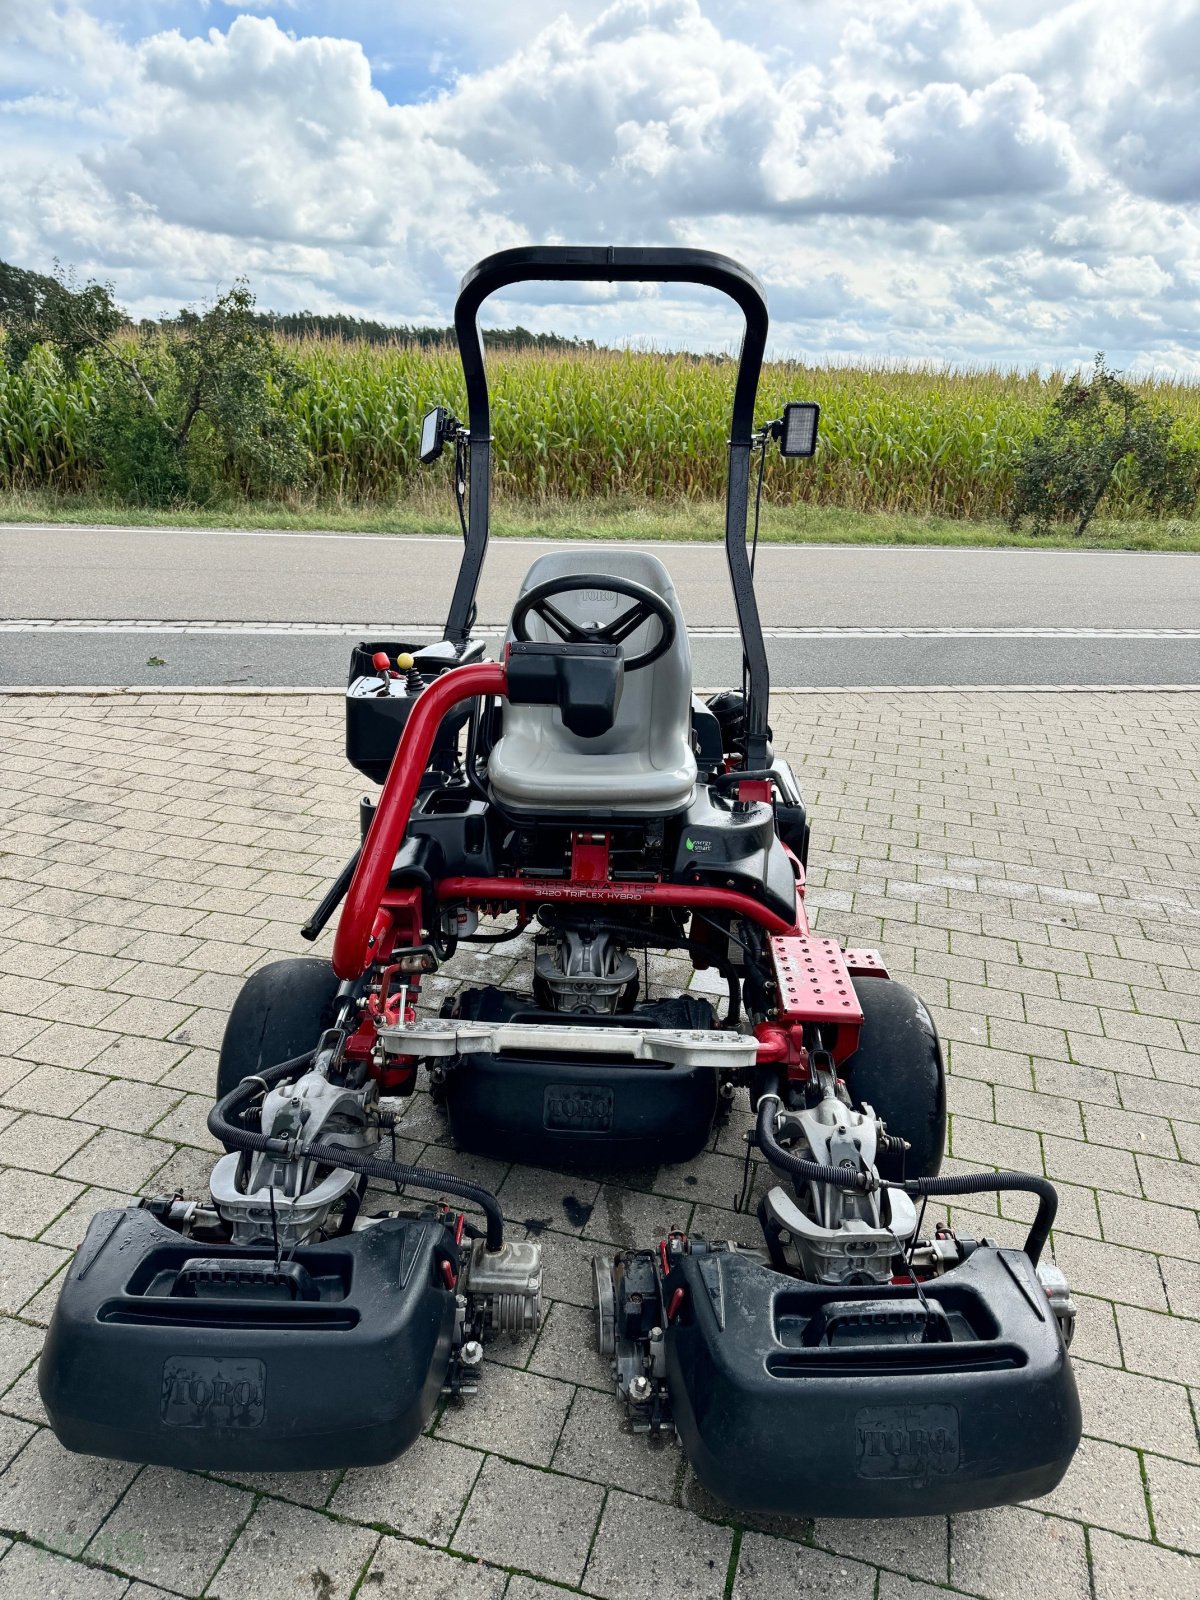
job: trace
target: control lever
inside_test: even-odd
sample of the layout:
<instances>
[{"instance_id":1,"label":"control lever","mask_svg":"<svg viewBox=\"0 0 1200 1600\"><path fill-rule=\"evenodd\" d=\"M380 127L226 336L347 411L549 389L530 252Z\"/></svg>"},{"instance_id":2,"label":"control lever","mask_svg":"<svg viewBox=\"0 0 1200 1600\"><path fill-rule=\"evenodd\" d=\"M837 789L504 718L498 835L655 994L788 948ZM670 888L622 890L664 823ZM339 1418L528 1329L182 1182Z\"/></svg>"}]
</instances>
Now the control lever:
<instances>
[{"instance_id":1,"label":"control lever","mask_svg":"<svg viewBox=\"0 0 1200 1600\"><path fill-rule=\"evenodd\" d=\"M361 854L361 844L342 869L308 920L300 930L301 937L310 943L316 940L347 893Z\"/></svg>"}]
</instances>

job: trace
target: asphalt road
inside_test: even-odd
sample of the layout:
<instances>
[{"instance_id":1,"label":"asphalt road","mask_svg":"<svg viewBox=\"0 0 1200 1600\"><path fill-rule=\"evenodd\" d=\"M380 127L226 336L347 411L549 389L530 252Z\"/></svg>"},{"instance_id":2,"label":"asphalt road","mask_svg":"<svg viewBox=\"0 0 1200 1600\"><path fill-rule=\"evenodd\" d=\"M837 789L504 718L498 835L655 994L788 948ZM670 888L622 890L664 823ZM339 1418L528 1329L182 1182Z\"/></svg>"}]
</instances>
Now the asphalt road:
<instances>
[{"instance_id":1,"label":"asphalt road","mask_svg":"<svg viewBox=\"0 0 1200 1600\"><path fill-rule=\"evenodd\" d=\"M430 538L189 530L12 526L0 528L0 682L12 684L337 684L344 680L348 638L373 634L404 639L437 634L457 570L457 540ZM776 686L891 684L1200 684L1200 557L1192 555L763 545L758 556L759 602ZM737 679L739 654L723 551L718 545L651 545L672 571L692 634L696 682L711 687ZM481 626L501 628L525 570L550 542L495 539L490 548L478 599Z\"/></svg>"}]
</instances>

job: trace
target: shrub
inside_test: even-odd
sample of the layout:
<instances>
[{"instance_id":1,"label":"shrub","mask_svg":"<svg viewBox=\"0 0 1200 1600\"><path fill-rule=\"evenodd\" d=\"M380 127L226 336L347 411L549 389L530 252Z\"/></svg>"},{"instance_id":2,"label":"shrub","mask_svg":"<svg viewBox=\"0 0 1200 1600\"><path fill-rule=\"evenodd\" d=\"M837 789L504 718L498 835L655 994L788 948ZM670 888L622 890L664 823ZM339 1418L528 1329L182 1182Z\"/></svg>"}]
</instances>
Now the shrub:
<instances>
[{"instance_id":1,"label":"shrub","mask_svg":"<svg viewBox=\"0 0 1200 1600\"><path fill-rule=\"evenodd\" d=\"M135 387L108 373L102 380L99 403L90 430L89 444L92 455L101 462L103 486L131 505L168 506L191 498L187 467L173 436L164 428L161 415Z\"/></svg>"},{"instance_id":2,"label":"shrub","mask_svg":"<svg viewBox=\"0 0 1200 1600\"><path fill-rule=\"evenodd\" d=\"M1110 486L1123 474L1127 491L1153 514L1190 511L1196 503L1200 452L1174 438L1174 420L1166 409L1148 403L1106 366L1101 352L1088 379L1072 376L1050 407L1045 425L1029 437L1017 458L1010 523L1015 529L1026 515L1032 518L1033 532L1044 532L1053 520L1077 518L1076 535L1083 534Z\"/></svg>"}]
</instances>

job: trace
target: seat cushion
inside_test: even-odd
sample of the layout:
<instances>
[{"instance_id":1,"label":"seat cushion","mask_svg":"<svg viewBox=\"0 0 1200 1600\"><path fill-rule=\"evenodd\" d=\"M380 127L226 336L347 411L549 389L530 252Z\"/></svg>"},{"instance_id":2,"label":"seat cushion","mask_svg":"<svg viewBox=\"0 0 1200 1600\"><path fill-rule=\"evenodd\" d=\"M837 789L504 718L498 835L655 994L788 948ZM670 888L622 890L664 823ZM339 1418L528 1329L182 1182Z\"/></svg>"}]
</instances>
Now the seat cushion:
<instances>
[{"instance_id":1,"label":"seat cushion","mask_svg":"<svg viewBox=\"0 0 1200 1600\"><path fill-rule=\"evenodd\" d=\"M581 760L576 783L562 771L560 752L543 740L511 732L498 741L489 764L489 776L495 797L510 808L563 811L579 809L661 813L684 809L690 801L697 774L696 760L690 748L677 745L670 752L671 764L659 764L646 752L619 752L589 755Z\"/></svg>"}]
</instances>

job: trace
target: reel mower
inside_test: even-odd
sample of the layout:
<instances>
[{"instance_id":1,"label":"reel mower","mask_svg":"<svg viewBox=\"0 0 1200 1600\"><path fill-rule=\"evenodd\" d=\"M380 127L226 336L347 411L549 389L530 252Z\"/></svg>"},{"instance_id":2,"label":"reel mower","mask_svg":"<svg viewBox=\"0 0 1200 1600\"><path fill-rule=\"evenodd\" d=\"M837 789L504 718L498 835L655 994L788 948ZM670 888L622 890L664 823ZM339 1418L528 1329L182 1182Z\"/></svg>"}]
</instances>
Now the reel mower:
<instances>
[{"instance_id":1,"label":"reel mower","mask_svg":"<svg viewBox=\"0 0 1200 1600\"><path fill-rule=\"evenodd\" d=\"M278 961L250 977L228 1019L209 1128L225 1149L202 1202L171 1195L97 1216L66 1275L39 1375L56 1434L72 1449L178 1466L283 1470L387 1461L411 1443L442 1396L474 1389L485 1337L537 1327L542 1277L537 1244L507 1239L495 1197L454 1173L408 1167L381 1153L423 1072L456 1150L538 1165L607 1170L692 1160L709 1146L719 1119L747 1099L757 1118L750 1139L776 1180L760 1201L761 1247L675 1235L595 1262L597 1333L633 1430L677 1434L703 1485L742 1510L856 1517L944 1513L1044 1495L1063 1476L1080 1436L1079 1406L1066 1350L1075 1316L1062 1274L1041 1259L1057 1201L1044 1178L1021 1174L938 1175L946 1136L945 1080L936 1029L920 998L889 976L880 955L813 934L804 911L807 807L768 726L769 670L756 602L747 525L752 474L775 443L790 458L815 452L818 408L797 402L762 424L753 415L768 322L761 286L737 263L705 251L554 247L505 250L467 273L454 312L467 390L467 424L440 407L424 418L421 458L452 448L464 551L441 641L366 640L352 655L346 701L346 755L381 791L360 804L361 844L302 932L314 941L341 907L330 958ZM565 548L537 558L523 581L497 661L475 633L475 598L488 538L492 426L477 312L490 294L527 279L688 282L724 291L746 317L731 421L725 549L743 647L742 684L701 701L694 693L687 629L667 568L642 549ZM1034 1194L1038 1212L1023 1251L921 1224L929 1198L1006 1189ZM498 945L528 932L535 948L530 980L468 987L430 1016L421 985L463 946ZM679 956L718 977L724 1008L688 987L652 995L644 984L646 952ZM381 1209L371 1180L433 1197Z\"/></svg>"}]
</instances>

